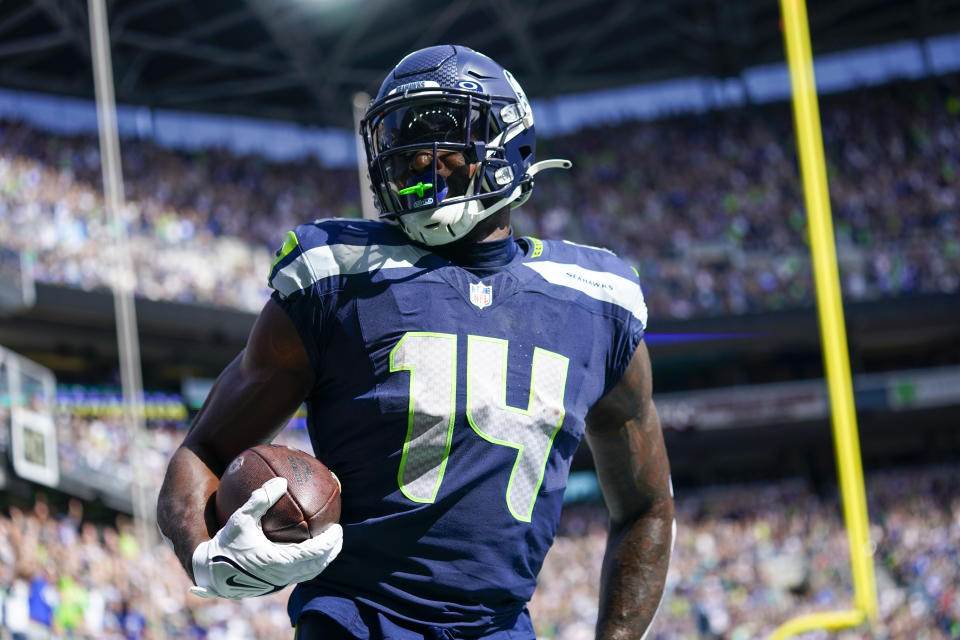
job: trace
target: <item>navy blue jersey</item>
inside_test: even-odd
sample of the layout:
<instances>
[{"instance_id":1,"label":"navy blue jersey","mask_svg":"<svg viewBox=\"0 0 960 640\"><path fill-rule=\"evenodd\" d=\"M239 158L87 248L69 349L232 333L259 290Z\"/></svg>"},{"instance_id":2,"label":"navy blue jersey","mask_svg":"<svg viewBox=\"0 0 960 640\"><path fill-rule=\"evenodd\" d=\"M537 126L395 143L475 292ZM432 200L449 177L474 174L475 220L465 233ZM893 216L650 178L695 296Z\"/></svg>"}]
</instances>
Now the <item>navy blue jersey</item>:
<instances>
[{"instance_id":1,"label":"navy blue jersey","mask_svg":"<svg viewBox=\"0 0 960 640\"><path fill-rule=\"evenodd\" d=\"M297 327L316 372L316 383L307 400L309 432L315 453L342 481L343 552L319 577L296 588L289 607L294 622L304 609L321 610L342 620L348 601L360 602L400 619L472 634L512 624L532 594L540 566L555 534L571 459L583 435L587 410L620 379L645 330L646 310L636 273L609 251L569 243L531 239L510 240L511 257L501 267L468 268L410 241L391 224L359 220L321 220L290 231L269 276L273 294Z\"/></svg>"}]
</instances>

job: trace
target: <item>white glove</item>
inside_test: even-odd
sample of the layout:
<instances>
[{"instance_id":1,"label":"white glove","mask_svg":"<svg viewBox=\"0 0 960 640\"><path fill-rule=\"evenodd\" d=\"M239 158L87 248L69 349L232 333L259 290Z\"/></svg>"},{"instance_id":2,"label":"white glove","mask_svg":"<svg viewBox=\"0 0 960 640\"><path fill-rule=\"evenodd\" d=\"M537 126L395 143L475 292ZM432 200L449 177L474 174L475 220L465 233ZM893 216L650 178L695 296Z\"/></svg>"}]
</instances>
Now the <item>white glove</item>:
<instances>
[{"instance_id":1,"label":"white glove","mask_svg":"<svg viewBox=\"0 0 960 640\"><path fill-rule=\"evenodd\" d=\"M191 557L196 585L190 588L190 592L205 598L222 597L232 599L259 596L277 591L290 584L309 580L325 569L341 550L343 534L341 526L334 523L316 536L300 543L276 543L268 539L262 531L261 518L286 492L287 480L279 476L268 481L253 493L246 503L235 512L213 538L198 545Z\"/></svg>"}]
</instances>

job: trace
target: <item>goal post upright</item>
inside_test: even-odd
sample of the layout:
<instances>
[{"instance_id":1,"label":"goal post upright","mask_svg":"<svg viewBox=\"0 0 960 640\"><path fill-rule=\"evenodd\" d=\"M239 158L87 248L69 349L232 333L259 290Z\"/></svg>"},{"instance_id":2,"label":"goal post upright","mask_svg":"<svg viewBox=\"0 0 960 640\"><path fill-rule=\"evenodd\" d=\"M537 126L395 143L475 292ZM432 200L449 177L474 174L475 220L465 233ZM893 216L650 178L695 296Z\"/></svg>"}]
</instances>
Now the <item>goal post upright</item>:
<instances>
[{"instance_id":1,"label":"goal post upright","mask_svg":"<svg viewBox=\"0 0 960 640\"><path fill-rule=\"evenodd\" d=\"M779 640L805 631L817 629L836 629L858 625L876 618L877 600L872 549L870 540L860 447L852 388L848 350L826 173L821 129L805 0L780 0L784 37L792 91L792 102L807 217L823 356L827 381L832 429L845 524L847 530L854 589L854 610L809 614L789 620L776 629L770 640Z\"/></svg>"}]
</instances>

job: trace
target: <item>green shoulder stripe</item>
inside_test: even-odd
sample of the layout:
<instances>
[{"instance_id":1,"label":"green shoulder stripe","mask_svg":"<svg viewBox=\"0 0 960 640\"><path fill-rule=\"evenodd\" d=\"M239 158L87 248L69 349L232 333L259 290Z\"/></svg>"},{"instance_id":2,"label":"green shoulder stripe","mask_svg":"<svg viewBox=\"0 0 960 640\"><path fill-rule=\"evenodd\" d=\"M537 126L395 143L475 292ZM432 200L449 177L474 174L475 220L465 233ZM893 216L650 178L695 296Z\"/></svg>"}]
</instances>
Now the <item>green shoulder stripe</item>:
<instances>
[{"instance_id":1,"label":"green shoulder stripe","mask_svg":"<svg viewBox=\"0 0 960 640\"><path fill-rule=\"evenodd\" d=\"M298 238L293 230L289 230L286 235L283 244L277 253L275 258L272 262L270 268L270 272L268 275L268 284L276 265L290 254L293 250L299 246Z\"/></svg>"}]
</instances>

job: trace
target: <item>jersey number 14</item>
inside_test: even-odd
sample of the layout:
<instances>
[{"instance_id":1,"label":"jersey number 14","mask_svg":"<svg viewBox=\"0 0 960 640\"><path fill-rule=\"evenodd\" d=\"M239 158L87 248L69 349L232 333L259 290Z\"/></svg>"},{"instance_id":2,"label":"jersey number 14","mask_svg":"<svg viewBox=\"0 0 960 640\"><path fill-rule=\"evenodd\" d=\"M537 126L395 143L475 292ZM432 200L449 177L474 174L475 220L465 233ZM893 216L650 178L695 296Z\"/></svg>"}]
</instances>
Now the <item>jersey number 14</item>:
<instances>
[{"instance_id":1,"label":"jersey number 14","mask_svg":"<svg viewBox=\"0 0 960 640\"><path fill-rule=\"evenodd\" d=\"M564 393L569 362L568 358L541 348L534 348L527 408L517 408L506 404L508 340L469 335L467 341L466 418L473 430L488 442L518 450L506 491L507 507L515 519L530 522L552 444L564 418ZM436 499L450 452L456 412L457 334L407 332L390 353L390 371L408 371L410 380L407 433L398 475L399 486L404 495L414 502L431 503Z\"/></svg>"}]
</instances>

